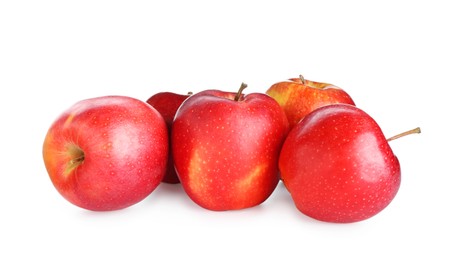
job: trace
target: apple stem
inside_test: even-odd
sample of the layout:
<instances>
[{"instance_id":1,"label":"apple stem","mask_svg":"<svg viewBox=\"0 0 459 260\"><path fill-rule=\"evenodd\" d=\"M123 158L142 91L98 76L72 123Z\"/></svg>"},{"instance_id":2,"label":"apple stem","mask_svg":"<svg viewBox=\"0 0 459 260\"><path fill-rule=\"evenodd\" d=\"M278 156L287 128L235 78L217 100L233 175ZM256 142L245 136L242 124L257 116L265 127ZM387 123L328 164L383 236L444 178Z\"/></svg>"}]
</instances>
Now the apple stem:
<instances>
[{"instance_id":1,"label":"apple stem","mask_svg":"<svg viewBox=\"0 0 459 260\"><path fill-rule=\"evenodd\" d=\"M419 127L412 129L408 131L406 131L402 133L398 134L387 139L388 142L399 138L404 136L417 133L421 133L421 131L420 127Z\"/></svg>"},{"instance_id":2,"label":"apple stem","mask_svg":"<svg viewBox=\"0 0 459 260\"><path fill-rule=\"evenodd\" d=\"M304 86L306 82L305 81L305 77L304 79L303 74L302 76L300 73L299 78L301 81Z\"/></svg>"},{"instance_id":3,"label":"apple stem","mask_svg":"<svg viewBox=\"0 0 459 260\"><path fill-rule=\"evenodd\" d=\"M242 96L242 91L246 88L247 88L248 85L247 84L243 82L240 87L236 95L235 96L234 100L237 101L239 101Z\"/></svg>"}]
</instances>

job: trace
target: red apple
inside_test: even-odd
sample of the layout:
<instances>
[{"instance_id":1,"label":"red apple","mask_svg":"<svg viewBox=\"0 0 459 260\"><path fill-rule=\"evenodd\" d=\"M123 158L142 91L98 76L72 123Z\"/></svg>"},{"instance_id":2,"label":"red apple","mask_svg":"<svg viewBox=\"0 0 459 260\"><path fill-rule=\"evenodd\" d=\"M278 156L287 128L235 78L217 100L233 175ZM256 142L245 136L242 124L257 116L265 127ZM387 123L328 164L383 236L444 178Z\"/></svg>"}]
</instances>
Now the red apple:
<instances>
[{"instance_id":1,"label":"red apple","mask_svg":"<svg viewBox=\"0 0 459 260\"><path fill-rule=\"evenodd\" d=\"M362 110L351 105L343 104L336 104L319 108L308 115L291 130L284 143L280 154L279 163L282 180L290 193L297 208L306 215L319 220L329 222L346 223L364 220L377 214L389 205L396 195L399 188L401 179L400 164L375 120Z\"/></svg>"},{"instance_id":2,"label":"red apple","mask_svg":"<svg viewBox=\"0 0 459 260\"><path fill-rule=\"evenodd\" d=\"M234 93L215 90L206 90L196 94L185 100L178 110L172 126L172 150L177 172L185 191L194 202L204 208L217 211L241 209L259 205L269 197L279 182L277 161L281 146L288 130L288 122L282 109L275 100L262 93L240 94L245 86L244 83L238 93Z\"/></svg>"},{"instance_id":3,"label":"red apple","mask_svg":"<svg viewBox=\"0 0 459 260\"><path fill-rule=\"evenodd\" d=\"M300 78L294 78L289 81L276 83L265 92L270 96L274 98L281 106L285 112L291 128L292 127L297 124L301 119L314 110L323 106L338 103L342 103L355 105L351 97L342 89L331 84L306 80L300 74Z\"/></svg>"},{"instance_id":4,"label":"red apple","mask_svg":"<svg viewBox=\"0 0 459 260\"><path fill-rule=\"evenodd\" d=\"M183 95L171 92L159 92L150 97L146 102L154 107L163 117L166 123L168 129L169 137L171 132L172 122L175 116L177 110L184 100L192 94ZM172 155L172 150L170 146L166 173L162 181L166 183L176 184L180 182L177 175L174 165Z\"/></svg>"},{"instance_id":5,"label":"red apple","mask_svg":"<svg viewBox=\"0 0 459 260\"><path fill-rule=\"evenodd\" d=\"M166 125L161 115L147 103L133 98L121 96L105 96L79 101L62 113L50 127L46 135L43 146L43 159L50 178L57 191L66 199L77 206L90 210L103 211L122 209L132 205L144 199L156 188L165 174L168 150L168 137Z\"/></svg>"}]
</instances>

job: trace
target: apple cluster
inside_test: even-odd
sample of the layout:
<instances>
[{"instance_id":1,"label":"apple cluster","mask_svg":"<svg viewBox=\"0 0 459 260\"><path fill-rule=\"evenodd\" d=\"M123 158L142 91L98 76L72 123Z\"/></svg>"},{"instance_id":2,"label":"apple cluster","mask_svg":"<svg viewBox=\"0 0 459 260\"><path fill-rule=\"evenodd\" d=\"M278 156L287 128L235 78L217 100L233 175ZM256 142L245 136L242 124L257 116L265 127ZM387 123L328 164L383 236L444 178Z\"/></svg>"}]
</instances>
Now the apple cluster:
<instances>
[{"instance_id":1,"label":"apple cluster","mask_svg":"<svg viewBox=\"0 0 459 260\"><path fill-rule=\"evenodd\" d=\"M189 198L203 208L216 211L237 210L256 206L264 202L281 182L285 185L299 211L308 216L325 222L346 223L359 221L372 217L389 205L400 187L400 164L390 147L380 128L374 119L355 105L351 97L342 89L330 84L310 81L301 77L274 84L264 93L242 94L247 85L243 83L238 92L228 92L212 89L184 95L172 92L159 92L144 101L126 96L102 96L79 101L61 114L50 126L43 143L43 158L46 169L54 186L63 197L76 206L95 211L119 210L138 203L152 193L161 182L182 185ZM421 131L417 128L405 134Z\"/></svg>"}]
</instances>

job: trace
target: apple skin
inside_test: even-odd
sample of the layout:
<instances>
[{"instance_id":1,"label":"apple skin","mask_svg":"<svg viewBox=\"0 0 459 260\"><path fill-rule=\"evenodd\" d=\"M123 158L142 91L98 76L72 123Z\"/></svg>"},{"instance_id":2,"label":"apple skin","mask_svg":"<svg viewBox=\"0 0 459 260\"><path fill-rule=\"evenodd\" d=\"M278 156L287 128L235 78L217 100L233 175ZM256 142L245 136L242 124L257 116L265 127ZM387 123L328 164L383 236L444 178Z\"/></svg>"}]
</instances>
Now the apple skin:
<instances>
[{"instance_id":1,"label":"apple skin","mask_svg":"<svg viewBox=\"0 0 459 260\"><path fill-rule=\"evenodd\" d=\"M185 99L189 97L191 93L184 95L176 93L170 92L159 92L150 97L146 102L155 108L163 117L166 123L168 129L169 137L170 138L172 123L175 116L176 112ZM177 175L174 165L172 155L172 150L169 146L169 153L166 173L162 181L166 183L174 184L181 183Z\"/></svg>"},{"instance_id":2,"label":"apple skin","mask_svg":"<svg viewBox=\"0 0 459 260\"><path fill-rule=\"evenodd\" d=\"M399 190L401 179L400 164L375 120L362 110L354 106L345 104L336 104L319 108L308 115L291 130L283 145L279 160L279 166L282 180L290 193L296 206L302 213L315 219L327 222L348 223L364 220L375 215L388 206Z\"/></svg>"},{"instance_id":3,"label":"apple skin","mask_svg":"<svg viewBox=\"0 0 459 260\"><path fill-rule=\"evenodd\" d=\"M280 82L273 85L265 92L277 101L284 110L288 119L291 128L309 113L318 108L327 105L341 103L355 105L355 104L350 95L340 88L331 84L306 80L301 75L300 78L293 78L288 81Z\"/></svg>"},{"instance_id":4,"label":"apple skin","mask_svg":"<svg viewBox=\"0 0 459 260\"><path fill-rule=\"evenodd\" d=\"M234 210L248 208L261 204L270 196L279 182L278 157L284 139L288 131L288 122L282 109L275 100L262 93L252 93L235 100L236 93L213 90L206 90L195 94L186 100L178 110L172 126L172 150L177 172L185 191L194 202L203 208L216 211Z\"/></svg>"},{"instance_id":5,"label":"apple skin","mask_svg":"<svg viewBox=\"0 0 459 260\"><path fill-rule=\"evenodd\" d=\"M61 114L51 125L46 135L43 145L43 155L44 163L52 183L60 194L70 202L82 208L95 211L106 211L122 209L132 205L144 199L158 186L165 173L168 150L168 135L166 125L161 115L153 108L145 102L127 96L103 96L79 101Z\"/></svg>"}]
</instances>

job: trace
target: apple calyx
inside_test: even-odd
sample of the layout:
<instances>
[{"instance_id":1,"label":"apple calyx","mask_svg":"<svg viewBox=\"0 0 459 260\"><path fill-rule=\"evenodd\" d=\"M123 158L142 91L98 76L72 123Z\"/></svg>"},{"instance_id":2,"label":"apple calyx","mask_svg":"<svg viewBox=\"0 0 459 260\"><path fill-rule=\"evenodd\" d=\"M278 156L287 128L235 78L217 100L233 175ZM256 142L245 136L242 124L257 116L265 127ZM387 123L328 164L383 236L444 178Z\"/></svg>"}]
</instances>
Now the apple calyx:
<instances>
[{"instance_id":1,"label":"apple calyx","mask_svg":"<svg viewBox=\"0 0 459 260\"><path fill-rule=\"evenodd\" d=\"M65 173L67 175L84 162L85 156L84 151L78 146L74 144L73 144L69 146L67 151L71 159L70 160L67 164L66 166Z\"/></svg>"},{"instance_id":2,"label":"apple calyx","mask_svg":"<svg viewBox=\"0 0 459 260\"><path fill-rule=\"evenodd\" d=\"M242 97L242 93L245 88L247 88L248 85L245 83L243 81L237 93L234 98L235 101L240 101L241 97Z\"/></svg>"},{"instance_id":3,"label":"apple calyx","mask_svg":"<svg viewBox=\"0 0 459 260\"><path fill-rule=\"evenodd\" d=\"M416 128L406 131L391 137L386 139L389 142L393 140L397 139L401 137L403 137L407 135L413 134L417 134L421 133L421 131L420 127L416 127Z\"/></svg>"}]
</instances>

